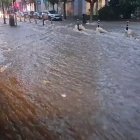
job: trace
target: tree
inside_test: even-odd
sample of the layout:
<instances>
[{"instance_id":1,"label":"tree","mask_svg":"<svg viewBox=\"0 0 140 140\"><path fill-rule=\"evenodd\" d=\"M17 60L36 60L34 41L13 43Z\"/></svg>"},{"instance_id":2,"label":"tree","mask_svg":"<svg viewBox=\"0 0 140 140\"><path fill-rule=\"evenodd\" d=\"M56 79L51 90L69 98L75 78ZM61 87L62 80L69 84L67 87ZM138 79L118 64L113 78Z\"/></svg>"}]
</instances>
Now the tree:
<instances>
[{"instance_id":1,"label":"tree","mask_svg":"<svg viewBox=\"0 0 140 140\"><path fill-rule=\"evenodd\" d=\"M63 2L63 7L64 19L66 19L66 4L67 0L61 0L59 1Z\"/></svg>"},{"instance_id":2,"label":"tree","mask_svg":"<svg viewBox=\"0 0 140 140\"><path fill-rule=\"evenodd\" d=\"M5 6L8 7L11 2L11 0L0 0L3 14L3 20L5 25L6 23L5 10Z\"/></svg>"},{"instance_id":3,"label":"tree","mask_svg":"<svg viewBox=\"0 0 140 140\"><path fill-rule=\"evenodd\" d=\"M133 7L135 7L140 6L140 0L110 0L109 4L110 6L114 6L121 5L119 6L124 5L129 5Z\"/></svg>"},{"instance_id":4,"label":"tree","mask_svg":"<svg viewBox=\"0 0 140 140\"><path fill-rule=\"evenodd\" d=\"M4 0L6 1L3 0L4 2L5 7L9 7L10 3L11 5L12 0Z\"/></svg>"},{"instance_id":5,"label":"tree","mask_svg":"<svg viewBox=\"0 0 140 140\"><path fill-rule=\"evenodd\" d=\"M1 3L1 7L3 2L5 8L5 6L9 6L11 4L12 0L0 0Z\"/></svg>"},{"instance_id":6,"label":"tree","mask_svg":"<svg viewBox=\"0 0 140 140\"><path fill-rule=\"evenodd\" d=\"M31 9L31 5L33 2L35 9L36 12L36 0L25 0L29 2L30 6L30 11Z\"/></svg>"},{"instance_id":7,"label":"tree","mask_svg":"<svg viewBox=\"0 0 140 140\"><path fill-rule=\"evenodd\" d=\"M3 19L5 25L6 23L5 12L4 8L4 4L3 0L1 2L1 3L3 14Z\"/></svg>"},{"instance_id":8,"label":"tree","mask_svg":"<svg viewBox=\"0 0 140 140\"><path fill-rule=\"evenodd\" d=\"M57 4L58 4L59 0L48 0L52 5L53 7L53 11L54 9L54 5Z\"/></svg>"},{"instance_id":9,"label":"tree","mask_svg":"<svg viewBox=\"0 0 140 140\"><path fill-rule=\"evenodd\" d=\"M140 0L110 0L109 4L112 8L115 14L116 13L123 15L123 18L131 18L131 14L134 13L138 6L139 8L140 4Z\"/></svg>"},{"instance_id":10,"label":"tree","mask_svg":"<svg viewBox=\"0 0 140 140\"><path fill-rule=\"evenodd\" d=\"M97 0L86 0L89 4L90 2L90 21L92 21L93 15L93 10L95 2L99 1Z\"/></svg>"},{"instance_id":11,"label":"tree","mask_svg":"<svg viewBox=\"0 0 140 140\"><path fill-rule=\"evenodd\" d=\"M140 0L126 0L128 1L124 0L119 0L119 4L121 13L124 15L124 18L131 18L131 14L134 14L138 6L139 8L140 4Z\"/></svg>"},{"instance_id":12,"label":"tree","mask_svg":"<svg viewBox=\"0 0 140 140\"><path fill-rule=\"evenodd\" d=\"M119 5L120 1L118 0L110 0L109 5L111 6L115 6Z\"/></svg>"}]
</instances>

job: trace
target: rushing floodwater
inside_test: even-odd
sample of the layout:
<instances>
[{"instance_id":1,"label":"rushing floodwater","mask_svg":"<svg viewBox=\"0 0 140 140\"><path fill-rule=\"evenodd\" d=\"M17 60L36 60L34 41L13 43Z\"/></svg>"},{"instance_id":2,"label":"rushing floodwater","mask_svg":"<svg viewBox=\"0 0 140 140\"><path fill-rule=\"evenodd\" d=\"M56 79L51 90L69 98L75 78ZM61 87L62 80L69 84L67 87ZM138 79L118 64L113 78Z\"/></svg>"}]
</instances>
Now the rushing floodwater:
<instances>
[{"instance_id":1,"label":"rushing floodwater","mask_svg":"<svg viewBox=\"0 0 140 140\"><path fill-rule=\"evenodd\" d=\"M82 32L79 32L74 29L74 23L54 23L52 26L49 22L43 27L39 21L38 24L21 23L17 28L11 28L8 26L1 26L0 29L0 66L1 70L0 75L0 139L4 140L8 139L23 140L81 140L140 140L140 94L140 41L139 37L140 29L139 24L135 23L131 25L132 29L136 31L137 35L137 39L132 38L128 38L124 35L123 30L125 23L116 22L108 23L102 23L102 26L109 31L107 34L98 34L94 31L97 24L87 25L88 29Z\"/></svg>"}]
</instances>

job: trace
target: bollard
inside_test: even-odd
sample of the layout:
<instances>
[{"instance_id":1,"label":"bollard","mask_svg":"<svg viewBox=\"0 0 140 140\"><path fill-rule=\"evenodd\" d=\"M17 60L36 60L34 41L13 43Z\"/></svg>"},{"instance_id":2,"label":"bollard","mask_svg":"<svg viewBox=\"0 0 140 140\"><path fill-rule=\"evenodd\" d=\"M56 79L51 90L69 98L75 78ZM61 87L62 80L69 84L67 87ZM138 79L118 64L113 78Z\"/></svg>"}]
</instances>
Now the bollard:
<instances>
[{"instance_id":1,"label":"bollard","mask_svg":"<svg viewBox=\"0 0 140 140\"><path fill-rule=\"evenodd\" d=\"M31 24L31 17L29 15L29 21Z\"/></svg>"},{"instance_id":2,"label":"bollard","mask_svg":"<svg viewBox=\"0 0 140 140\"><path fill-rule=\"evenodd\" d=\"M37 23L37 16L35 14L34 19L36 25Z\"/></svg>"},{"instance_id":3,"label":"bollard","mask_svg":"<svg viewBox=\"0 0 140 140\"><path fill-rule=\"evenodd\" d=\"M22 22L21 15L20 17L20 22Z\"/></svg>"},{"instance_id":4,"label":"bollard","mask_svg":"<svg viewBox=\"0 0 140 140\"><path fill-rule=\"evenodd\" d=\"M25 15L24 14L24 22L26 22L25 18L26 19Z\"/></svg>"},{"instance_id":5,"label":"bollard","mask_svg":"<svg viewBox=\"0 0 140 140\"><path fill-rule=\"evenodd\" d=\"M44 25L44 20L45 22L44 17L42 21L43 21L43 27Z\"/></svg>"},{"instance_id":6,"label":"bollard","mask_svg":"<svg viewBox=\"0 0 140 140\"><path fill-rule=\"evenodd\" d=\"M15 13L14 17L15 15L15 26L17 26L17 17Z\"/></svg>"},{"instance_id":7,"label":"bollard","mask_svg":"<svg viewBox=\"0 0 140 140\"><path fill-rule=\"evenodd\" d=\"M37 19L35 17L35 24L37 24Z\"/></svg>"},{"instance_id":8,"label":"bollard","mask_svg":"<svg viewBox=\"0 0 140 140\"><path fill-rule=\"evenodd\" d=\"M51 24L53 24L52 17L51 18Z\"/></svg>"},{"instance_id":9,"label":"bollard","mask_svg":"<svg viewBox=\"0 0 140 140\"><path fill-rule=\"evenodd\" d=\"M10 14L9 17L9 25L11 26L15 26L15 21L14 14Z\"/></svg>"},{"instance_id":10,"label":"bollard","mask_svg":"<svg viewBox=\"0 0 140 140\"><path fill-rule=\"evenodd\" d=\"M80 31L80 27L78 26L80 26L79 19L77 19L77 27L78 31Z\"/></svg>"},{"instance_id":11,"label":"bollard","mask_svg":"<svg viewBox=\"0 0 140 140\"><path fill-rule=\"evenodd\" d=\"M127 32L129 28L129 21L127 21L126 28Z\"/></svg>"},{"instance_id":12,"label":"bollard","mask_svg":"<svg viewBox=\"0 0 140 140\"><path fill-rule=\"evenodd\" d=\"M83 16L82 20L83 24L86 24L87 23L87 19L86 14L81 15Z\"/></svg>"},{"instance_id":13,"label":"bollard","mask_svg":"<svg viewBox=\"0 0 140 140\"><path fill-rule=\"evenodd\" d=\"M97 21L98 27L99 29L100 26L100 20Z\"/></svg>"}]
</instances>

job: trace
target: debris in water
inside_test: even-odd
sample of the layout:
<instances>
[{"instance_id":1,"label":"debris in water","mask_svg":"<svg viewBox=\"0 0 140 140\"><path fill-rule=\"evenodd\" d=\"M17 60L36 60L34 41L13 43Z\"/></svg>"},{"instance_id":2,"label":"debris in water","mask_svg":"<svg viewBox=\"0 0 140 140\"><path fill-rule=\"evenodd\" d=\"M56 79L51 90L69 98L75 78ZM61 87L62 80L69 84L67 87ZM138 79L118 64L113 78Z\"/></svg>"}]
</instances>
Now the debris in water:
<instances>
[{"instance_id":1,"label":"debris in water","mask_svg":"<svg viewBox=\"0 0 140 140\"><path fill-rule=\"evenodd\" d=\"M64 99L66 96L66 94L61 94L61 95Z\"/></svg>"},{"instance_id":2,"label":"debris in water","mask_svg":"<svg viewBox=\"0 0 140 140\"><path fill-rule=\"evenodd\" d=\"M46 80L43 80L43 83L46 84L50 84L50 81Z\"/></svg>"},{"instance_id":3,"label":"debris in water","mask_svg":"<svg viewBox=\"0 0 140 140\"><path fill-rule=\"evenodd\" d=\"M10 49L9 47L7 50L8 52L12 50Z\"/></svg>"},{"instance_id":4,"label":"debris in water","mask_svg":"<svg viewBox=\"0 0 140 140\"><path fill-rule=\"evenodd\" d=\"M8 63L8 64L1 67L0 70L1 73L5 71L11 64L12 63Z\"/></svg>"}]
</instances>

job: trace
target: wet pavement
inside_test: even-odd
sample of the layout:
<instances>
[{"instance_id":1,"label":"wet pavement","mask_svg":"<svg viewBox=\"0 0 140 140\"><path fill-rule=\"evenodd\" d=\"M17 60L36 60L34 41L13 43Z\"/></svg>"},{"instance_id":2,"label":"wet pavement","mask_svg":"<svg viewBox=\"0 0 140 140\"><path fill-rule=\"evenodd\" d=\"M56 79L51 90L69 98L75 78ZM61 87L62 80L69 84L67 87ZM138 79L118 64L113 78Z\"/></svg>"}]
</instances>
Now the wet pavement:
<instances>
[{"instance_id":1,"label":"wet pavement","mask_svg":"<svg viewBox=\"0 0 140 140\"><path fill-rule=\"evenodd\" d=\"M81 32L74 29L75 22L53 22L52 25L49 21L43 28L41 20L36 25L34 22L30 23L28 21L25 23L19 23L18 27L14 27L12 28L7 25L0 24L0 110L0 140L140 140L140 134L140 62L140 23L131 23L130 27L136 32L137 36L134 38L129 38L124 35L125 22L104 22L100 25L110 32L103 34L97 34L95 31L97 24L95 23L86 26L86 30Z\"/></svg>"}]
</instances>

